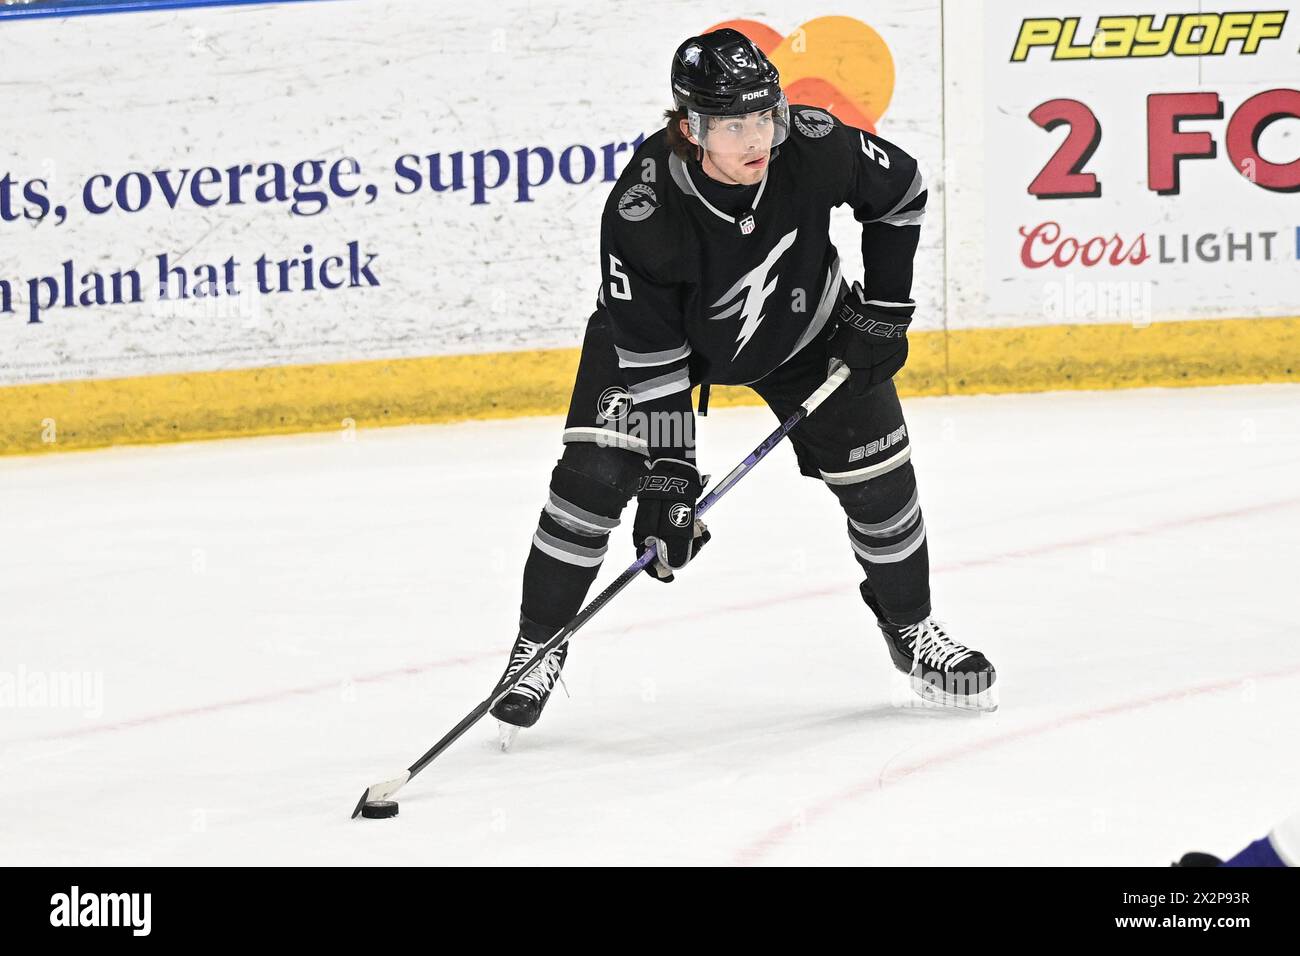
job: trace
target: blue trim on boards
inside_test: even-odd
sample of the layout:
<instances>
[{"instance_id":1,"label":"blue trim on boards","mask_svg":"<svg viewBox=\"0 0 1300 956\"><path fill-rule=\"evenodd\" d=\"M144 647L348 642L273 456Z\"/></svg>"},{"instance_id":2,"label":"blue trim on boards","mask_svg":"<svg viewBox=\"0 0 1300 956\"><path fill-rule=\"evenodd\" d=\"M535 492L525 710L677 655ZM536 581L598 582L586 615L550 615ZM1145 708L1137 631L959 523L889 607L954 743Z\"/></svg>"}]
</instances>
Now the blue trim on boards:
<instances>
[{"instance_id":1,"label":"blue trim on boards","mask_svg":"<svg viewBox=\"0 0 1300 956\"><path fill-rule=\"evenodd\" d=\"M74 16L93 14L105 14L222 6L263 5L293 3L318 2L323 0L58 0L54 2L35 4L0 4L0 21Z\"/></svg>"}]
</instances>

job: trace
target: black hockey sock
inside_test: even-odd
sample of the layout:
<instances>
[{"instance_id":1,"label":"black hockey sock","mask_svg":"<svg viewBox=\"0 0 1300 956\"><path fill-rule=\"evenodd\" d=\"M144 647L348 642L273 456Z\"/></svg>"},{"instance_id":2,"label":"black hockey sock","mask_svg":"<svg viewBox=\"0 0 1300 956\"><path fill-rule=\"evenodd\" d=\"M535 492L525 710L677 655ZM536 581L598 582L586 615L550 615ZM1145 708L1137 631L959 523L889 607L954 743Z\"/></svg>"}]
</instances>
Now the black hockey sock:
<instances>
[{"instance_id":1,"label":"black hockey sock","mask_svg":"<svg viewBox=\"0 0 1300 956\"><path fill-rule=\"evenodd\" d=\"M871 600L865 601L879 620L900 626L910 625L923 620L931 614L931 606L928 579L929 570L927 545L923 537L917 550L904 561L884 566L857 558L867 578L860 587L865 600L870 593L875 599L874 607Z\"/></svg>"},{"instance_id":2,"label":"black hockey sock","mask_svg":"<svg viewBox=\"0 0 1300 956\"><path fill-rule=\"evenodd\" d=\"M867 602L877 617L898 625L916 624L930 614L929 568L925 526L912 467L909 462L889 474L850 489L836 489L848 518L848 533L852 549L867 579L862 590L864 598L872 596Z\"/></svg>"},{"instance_id":3,"label":"black hockey sock","mask_svg":"<svg viewBox=\"0 0 1300 956\"><path fill-rule=\"evenodd\" d=\"M636 477L644 470L643 457L622 449L587 445L570 445L552 473L547 502L542 511L524 570L521 613L531 621L559 628L576 614L598 573L607 549L610 531L618 525L620 515L634 491Z\"/></svg>"}]
</instances>

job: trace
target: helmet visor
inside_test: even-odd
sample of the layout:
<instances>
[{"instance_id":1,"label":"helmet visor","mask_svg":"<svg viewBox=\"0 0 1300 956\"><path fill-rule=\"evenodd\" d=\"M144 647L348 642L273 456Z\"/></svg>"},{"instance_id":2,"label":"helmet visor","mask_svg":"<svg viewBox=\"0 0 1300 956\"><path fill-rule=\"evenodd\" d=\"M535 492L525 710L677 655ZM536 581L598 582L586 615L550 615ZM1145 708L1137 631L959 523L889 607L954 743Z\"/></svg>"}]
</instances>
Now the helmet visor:
<instances>
[{"instance_id":1,"label":"helmet visor","mask_svg":"<svg viewBox=\"0 0 1300 956\"><path fill-rule=\"evenodd\" d=\"M691 133L703 148L715 154L738 156L748 154L763 154L787 139L789 124L788 106L783 94L774 105L749 113L733 115L710 115L688 110L688 122Z\"/></svg>"}]
</instances>

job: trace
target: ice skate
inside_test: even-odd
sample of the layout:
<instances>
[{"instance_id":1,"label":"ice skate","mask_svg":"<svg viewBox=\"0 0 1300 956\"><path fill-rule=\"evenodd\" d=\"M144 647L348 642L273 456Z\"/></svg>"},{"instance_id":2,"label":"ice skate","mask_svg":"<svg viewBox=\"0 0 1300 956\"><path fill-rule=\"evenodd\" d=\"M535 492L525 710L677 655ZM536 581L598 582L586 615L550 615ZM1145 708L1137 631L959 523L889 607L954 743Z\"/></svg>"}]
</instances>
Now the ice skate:
<instances>
[{"instance_id":1,"label":"ice skate","mask_svg":"<svg viewBox=\"0 0 1300 956\"><path fill-rule=\"evenodd\" d=\"M930 616L915 624L900 626L886 621L881 607L867 583L863 581L859 587L863 599L875 616L897 670L908 676L913 691L926 700L939 705L975 711L992 712L998 709L997 691L993 688L997 672L984 655L953 640L946 632L944 625ZM915 654L919 641L920 655Z\"/></svg>"},{"instance_id":2,"label":"ice skate","mask_svg":"<svg viewBox=\"0 0 1300 956\"><path fill-rule=\"evenodd\" d=\"M895 666L899 671L908 675L913 691L925 700L944 706L984 712L997 711L996 671L984 655L952 639L946 632L944 625L930 616L918 623L903 627L887 624L881 625Z\"/></svg>"},{"instance_id":3,"label":"ice skate","mask_svg":"<svg viewBox=\"0 0 1300 956\"><path fill-rule=\"evenodd\" d=\"M537 721L558 680L568 651L567 643L550 653L509 693L494 705L490 712L499 722L499 745L504 752L509 750L521 728L532 727ZM554 634L556 629L537 624L522 617L520 631L512 650L510 661L503 676L502 681L518 672Z\"/></svg>"}]
</instances>

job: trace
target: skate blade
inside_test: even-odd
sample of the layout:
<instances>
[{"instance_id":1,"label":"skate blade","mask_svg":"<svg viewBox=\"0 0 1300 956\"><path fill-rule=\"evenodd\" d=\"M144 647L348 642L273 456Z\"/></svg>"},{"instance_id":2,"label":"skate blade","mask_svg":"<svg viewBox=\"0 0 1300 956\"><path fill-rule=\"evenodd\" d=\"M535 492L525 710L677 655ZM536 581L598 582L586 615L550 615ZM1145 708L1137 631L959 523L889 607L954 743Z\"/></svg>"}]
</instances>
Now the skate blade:
<instances>
[{"instance_id":1,"label":"skate blade","mask_svg":"<svg viewBox=\"0 0 1300 956\"><path fill-rule=\"evenodd\" d=\"M914 692L924 700L935 705L954 709L984 713L992 713L997 711L999 706L998 691L996 684L974 694L963 694L950 692L939 686L918 676L908 676Z\"/></svg>"},{"instance_id":2,"label":"skate blade","mask_svg":"<svg viewBox=\"0 0 1300 956\"><path fill-rule=\"evenodd\" d=\"M502 752L509 752L521 728L517 726L498 721L498 742Z\"/></svg>"}]
</instances>

